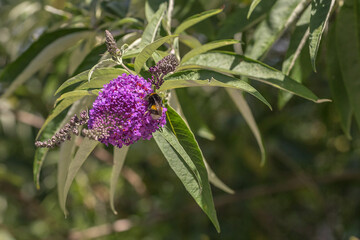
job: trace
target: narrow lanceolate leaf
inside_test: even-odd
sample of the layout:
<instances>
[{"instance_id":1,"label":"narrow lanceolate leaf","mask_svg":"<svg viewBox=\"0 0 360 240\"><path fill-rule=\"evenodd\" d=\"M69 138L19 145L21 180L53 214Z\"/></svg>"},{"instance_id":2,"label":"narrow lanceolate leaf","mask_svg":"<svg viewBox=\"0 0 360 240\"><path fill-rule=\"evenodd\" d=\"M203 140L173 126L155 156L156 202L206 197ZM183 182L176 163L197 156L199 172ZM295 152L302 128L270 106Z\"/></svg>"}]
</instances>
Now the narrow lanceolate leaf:
<instances>
[{"instance_id":1,"label":"narrow lanceolate leaf","mask_svg":"<svg viewBox=\"0 0 360 240\"><path fill-rule=\"evenodd\" d=\"M85 29L62 29L51 33L47 33L43 35L35 42L21 55L12 63L7 66L2 72L0 76L0 82L12 83L6 90L2 97L9 97L17 87L22 84L45 65L49 63L53 58L62 53L72 46L73 46L80 40L84 39L94 33Z\"/></svg>"},{"instance_id":2,"label":"narrow lanceolate leaf","mask_svg":"<svg viewBox=\"0 0 360 240\"><path fill-rule=\"evenodd\" d=\"M59 102L65 99L77 99L77 97L93 96L97 96L99 91L99 90L95 89L97 90L76 90L68 92L63 94L55 101L55 105Z\"/></svg>"},{"instance_id":3,"label":"narrow lanceolate leaf","mask_svg":"<svg viewBox=\"0 0 360 240\"><path fill-rule=\"evenodd\" d=\"M326 65L330 88L335 108L336 108L339 114L341 126L344 132L349 139L351 139L351 135L350 132L353 108L349 100L343 77L342 77L337 50L335 24L330 26L327 36L326 55Z\"/></svg>"},{"instance_id":4,"label":"narrow lanceolate leaf","mask_svg":"<svg viewBox=\"0 0 360 240\"><path fill-rule=\"evenodd\" d=\"M171 35L159 39L148 45L144 48L143 49L136 58L135 60L134 67L136 72L139 73L145 62L150 58L154 51L158 48L163 44L168 41L178 36L176 35Z\"/></svg>"},{"instance_id":5,"label":"narrow lanceolate leaf","mask_svg":"<svg viewBox=\"0 0 360 240\"><path fill-rule=\"evenodd\" d=\"M75 102L80 99L84 97L85 96L74 96L65 99L58 104L52 111L45 121L43 125L39 131L37 135L36 139L38 139L40 135L41 135L45 128L49 123L66 109L70 106Z\"/></svg>"},{"instance_id":6,"label":"narrow lanceolate leaf","mask_svg":"<svg viewBox=\"0 0 360 240\"><path fill-rule=\"evenodd\" d=\"M307 5L310 0L278 0L273 6L266 19L261 22L257 28L254 34L254 43L252 47L247 49L246 55L254 59L259 59L265 56L275 42L279 39L283 32L290 24L296 20L298 16Z\"/></svg>"},{"instance_id":7,"label":"narrow lanceolate leaf","mask_svg":"<svg viewBox=\"0 0 360 240\"><path fill-rule=\"evenodd\" d=\"M187 29L192 26L208 18L221 12L222 12L223 9L216 9L212 10L206 11L205 12L198 14L192 16L183 21L176 29L174 33L175 34L179 34Z\"/></svg>"},{"instance_id":8,"label":"narrow lanceolate leaf","mask_svg":"<svg viewBox=\"0 0 360 240\"><path fill-rule=\"evenodd\" d=\"M33 172L34 182L38 191L40 188L40 171L44 162L49 149L47 148L37 148L35 152L34 159L33 168ZM44 138L40 140L48 140Z\"/></svg>"},{"instance_id":9,"label":"narrow lanceolate leaf","mask_svg":"<svg viewBox=\"0 0 360 240\"><path fill-rule=\"evenodd\" d=\"M266 154L262 138L259 130L257 125L250 108L242 94L242 93L236 90L232 89L227 89L227 91L233 101L244 118L251 130L259 146L261 154L261 165L264 165L266 160Z\"/></svg>"},{"instance_id":10,"label":"narrow lanceolate leaf","mask_svg":"<svg viewBox=\"0 0 360 240\"><path fill-rule=\"evenodd\" d=\"M193 99L189 97L188 93L185 88L180 88L175 91L171 90L171 96L169 100L169 104L182 116L186 116L186 120L189 124L192 130L197 135L208 140L212 141L216 138L213 132L211 131L195 104L193 104ZM173 101L174 95L176 101ZM177 93L175 95L173 93Z\"/></svg>"},{"instance_id":11,"label":"narrow lanceolate leaf","mask_svg":"<svg viewBox=\"0 0 360 240\"><path fill-rule=\"evenodd\" d=\"M184 162L191 172L198 185L198 188L202 191L203 184L198 170L197 167L193 161L195 160L191 158L191 155L186 152L184 148L180 143L176 136L174 134L168 127L164 127L161 132L162 138L163 136L166 140L175 150L180 156Z\"/></svg>"},{"instance_id":12,"label":"narrow lanceolate leaf","mask_svg":"<svg viewBox=\"0 0 360 240\"><path fill-rule=\"evenodd\" d=\"M316 65L315 67L316 58L321 39L322 34L324 30L335 2L335 0L312 0L311 7L311 13L310 24L309 26L310 28L309 45L311 62L314 70L316 73Z\"/></svg>"},{"instance_id":13,"label":"narrow lanceolate leaf","mask_svg":"<svg viewBox=\"0 0 360 240\"><path fill-rule=\"evenodd\" d=\"M129 147L124 145L122 148L114 147L114 160L113 167L111 175L110 184L110 206L115 215L117 212L114 205L114 202L116 187L118 179L124 163Z\"/></svg>"},{"instance_id":14,"label":"narrow lanceolate leaf","mask_svg":"<svg viewBox=\"0 0 360 240\"><path fill-rule=\"evenodd\" d=\"M165 13L166 7L166 3L163 3L152 17L149 23L146 27L143 33L140 45L145 45L151 43L155 40L156 35L159 29L160 25Z\"/></svg>"},{"instance_id":15,"label":"narrow lanceolate leaf","mask_svg":"<svg viewBox=\"0 0 360 240\"><path fill-rule=\"evenodd\" d=\"M199 187L199 183L193 172L189 167L181 156L176 150L166 139L163 133L158 131L153 134L154 138L157 144L167 160L170 166L181 181L184 185L186 189L205 213L206 213L214 225L218 232L220 232L220 227L218 222L210 188L207 176L207 173L204 165L201 166L198 162L194 160L194 162L200 173L201 181L201 187ZM167 128L162 129L167 132L172 132Z\"/></svg>"},{"instance_id":16,"label":"narrow lanceolate leaf","mask_svg":"<svg viewBox=\"0 0 360 240\"><path fill-rule=\"evenodd\" d=\"M215 173L211 168L204 158L203 160L207 171L208 176L210 183L211 183L218 188L230 194L234 194L235 192L235 191L226 185L223 181L219 179Z\"/></svg>"},{"instance_id":17,"label":"narrow lanceolate leaf","mask_svg":"<svg viewBox=\"0 0 360 240\"><path fill-rule=\"evenodd\" d=\"M246 77L263 82L272 86L289 92L309 100L316 102L320 102L325 100L319 100L319 98L307 88L279 71L261 62L239 55L229 52L225 52L212 52L201 54L189 60L186 64L194 64L203 66L218 71Z\"/></svg>"},{"instance_id":18,"label":"narrow lanceolate leaf","mask_svg":"<svg viewBox=\"0 0 360 240\"><path fill-rule=\"evenodd\" d=\"M341 8L336 20L336 48L340 66L342 77L344 81L350 102L350 104L353 108L353 109L358 126L360 126L360 109L359 105L360 101L360 55L359 57L360 49L358 36L359 26L357 20L356 12L358 7L360 7L357 1L353 0L347 0Z\"/></svg>"},{"instance_id":19,"label":"narrow lanceolate leaf","mask_svg":"<svg viewBox=\"0 0 360 240\"><path fill-rule=\"evenodd\" d=\"M296 81L301 83L302 81L301 76L298 78L295 77L298 72L294 72L301 68L300 63L301 62L297 62L296 69L292 70L295 66L295 63L303 49L306 43L309 36L309 27L308 27L310 20L310 13L311 7L309 6L302 15L297 23L293 33L291 35L290 43L284 60L282 66L282 72L286 75L290 76ZM294 95L284 91L280 91L278 97L278 106L281 110L292 97Z\"/></svg>"},{"instance_id":20,"label":"narrow lanceolate leaf","mask_svg":"<svg viewBox=\"0 0 360 240\"><path fill-rule=\"evenodd\" d=\"M60 201L61 208L64 210L64 214L67 215L66 206L66 201L69 190L72 183L78 171L82 165L99 142L97 141L91 140L87 138L84 138L79 147L79 148L76 153L69 166L67 177L64 186L64 192L63 197Z\"/></svg>"},{"instance_id":21,"label":"narrow lanceolate leaf","mask_svg":"<svg viewBox=\"0 0 360 240\"><path fill-rule=\"evenodd\" d=\"M67 175L75 147L75 137L71 137L73 138L69 141L64 142L60 147L60 151L58 163L57 174L57 186L59 203L63 201L61 200L64 199L64 189L67 176ZM60 206L63 212L67 211L66 210L64 205Z\"/></svg>"},{"instance_id":22,"label":"narrow lanceolate leaf","mask_svg":"<svg viewBox=\"0 0 360 240\"><path fill-rule=\"evenodd\" d=\"M227 14L225 19L219 24L218 30L217 39L233 38L236 33L243 32L252 27L259 22L264 19L276 1L277 0L268 0L264 1L261 1L253 11L249 19L247 15L249 11L250 7L242 8L238 8L232 13Z\"/></svg>"},{"instance_id":23,"label":"narrow lanceolate leaf","mask_svg":"<svg viewBox=\"0 0 360 240\"><path fill-rule=\"evenodd\" d=\"M249 19L252 13L256 7L261 1L262 0L253 0L251 4L248 12L247 17Z\"/></svg>"},{"instance_id":24,"label":"narrow lanceolate leaf","mask_svg":"<svg viewBox=\"0 0 360 240\"><path fill-rule=\"evenodd\" d=\"M51 121L46 124L43 125L43 130L42 134L39 138L40 141L44 141L50 139L55 133L59 131L61 127L65 125L65 123L74 115L72 114L79 113L81 109L81 108L84 104L84 102L80 101L73 104L73 105L70 109L66 115L61 114L56 117ZM40 187L40 172L44 161L49 149L47 148L37 148L35 153L33 167L33 171L34 181L38 190Z\"/></svg>"},{"instance_id":25,"label":"narrow lanceolate leaf","mask_svg":"<svg viewBox=\"0 0 360 240\"><path fill-rule=\"evenodd\" d=\"M208 178L214 185L227 192L232 193L234 192L222 182L215 174L206 162L204 158L203 154L199 146L193 133L183 118L170 106L166 104L167 110L168 108L167 115L167 120L172 130L179 142L184 148L196 165L198 169L203 169L204 165L208 174ZM199 170L199 171L201 175L201 171Z\"/></svg>"},{"instance_id":26,"label":"narrow lanceolate leaf","mask_svg":"<svg viewBox=\"0 0 360 240\"><path fill-rule=\"evenodd\" d=\"M116 78L124 73L129 73L125 70L120 68L99 68L94 71L91 78L92 79L89 83L88 80L88 71L83 72L69 79L62 84L57 90L54 95L58 95L61 91L63 93L71 91L75 89L80 90L85 90L95 88L101 88L104 84L108 83L115 78Z\"/></svg>"},{"instance_id":27,"label":"narrow lanceolate leaf","mask_svg":"<svg viewBox=\"0 0 360 240\"><path fill-rule=\"evenodd\" d=\"M216 41L205 44L200 47L193 49L186 54L185 54L181 60L180 65L184 63L193 57L199 54L224 46L231 45L239 43L239 41L235 40L218 40L220 41Z\"/></svg>"},{"instance_id":28,"label":"narrow lanceolate leaf","mask_svg":"<svg viewBox=\"0 0 360 240\"><path fill-rule=\"evenodd\" d=\"M180 71L165 77L165 81L160 88L161 91L172 89L187 87L203 86L233 88L237 89L242 90L256 97L265 104L271 109L271 105L267 101L258 91L245 81L237 78L222 74L218 72L209 70L204 70L200 70Z\"/></svg>"},{"instance_id":29,"label":"narrow lanceolate leaf","mask_svg":"<svg viewBox=\"0 0 360 240\"><path fill-rule=\"evenodd\" d=\"M181 34L180 36L179 34L179 41L181 42L187 46L192 49L197 48L202 46L199 40L196 38L190 35L185 34Z\"/></svg>"},{"instance_id":30,"label":"narrow lanceolate leaf","mask_svg":"<svg viewBox=\"0 0 360 240\"><path fill-rule=\"evenodd\" d=\"M287 75L289 75L291 70L294 65L296 60L299 56L305 44L307 39L309 36L309 30L308 26L310 21L310 7L308 7L302 15L298 22L297 23L293 33L291 35L290 43L288 49L286 53L285 59L282 66L282 72Z\"/></svg>"}]
</instances>

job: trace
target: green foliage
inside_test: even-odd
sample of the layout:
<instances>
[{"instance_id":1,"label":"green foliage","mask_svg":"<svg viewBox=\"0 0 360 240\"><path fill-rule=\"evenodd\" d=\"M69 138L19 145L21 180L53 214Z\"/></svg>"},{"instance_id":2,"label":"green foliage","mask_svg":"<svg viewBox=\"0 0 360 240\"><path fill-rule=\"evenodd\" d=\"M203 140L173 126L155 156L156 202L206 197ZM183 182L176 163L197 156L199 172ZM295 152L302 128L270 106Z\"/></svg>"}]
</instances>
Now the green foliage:
<instances>
[{"instance_id":1,"label":"green foliage","mask_svg":"<svg viewBox=\"0 0 360 240\"><path fill-rule=\"evenodd\" d=\"M259 0L235 2L207 1L93 1L1 2L0 43L0 132L0 183L4 191L0 199L0 223L12 227L0 228L0 236L13 236L17 239L45 239L55 234L57 239L82 239L102 237L132 239L152 238L163 239L173 235L175 239L218 238L222 224L221 238L234 239L240 235L245 239L297 239L324 238L323 232L330 231L334 239L359 234L359 223L354 213L359 207L358 203L350 203L359 193L350 186L358 181L358 133L352 125L352 115L360 128L360 65L359 32L360 6L358 0ZM158 90L167 109L167 126L153 133L154 141L142 141L120 149L86 138L73 136L58 149L33 148L33 140L49 140L72 116L92 107L92 103L105 84L122 74L136 73L146 79L150 77L149 68L168 54L175 54L180 64L175 71L163 77L165 81ZM28 201L45 211L29 218L32 222L24 227L19 206L28 205ZM103 30L110 30L114 35L121 53L115 57L106 52ZM31 177L21 174L28 169L33 158L33 177L38 193L26 184ZM82 229L105 223L104 231L67 230L71 228ZM69 207L69 220L64 221L53 192L56 183L59 207L67 217ZM175 174L161 163L161 152ZM217 189L211 191L210 183L229 194L221 196ZM192 207L185 189L199 206ZM194 212L200 208L211 221ZM12 228L19 225L28 231L16 231ZM280 196L273 193L294 191ZM341 192L335 184L345 185ZM253 101L245 92L261 101ZM233 203L227 212L223 206ZM205 159L216 169L216 175ZM112 213L127 219L119 220ZM309 212L314 219L306 218ZM115 234L130 229L127 233ZM170 219L176 221L172 227ZM210 221L215 228L208 227ZM227 186L228 182L236 192Z\"/></svg>"}]
</instances>

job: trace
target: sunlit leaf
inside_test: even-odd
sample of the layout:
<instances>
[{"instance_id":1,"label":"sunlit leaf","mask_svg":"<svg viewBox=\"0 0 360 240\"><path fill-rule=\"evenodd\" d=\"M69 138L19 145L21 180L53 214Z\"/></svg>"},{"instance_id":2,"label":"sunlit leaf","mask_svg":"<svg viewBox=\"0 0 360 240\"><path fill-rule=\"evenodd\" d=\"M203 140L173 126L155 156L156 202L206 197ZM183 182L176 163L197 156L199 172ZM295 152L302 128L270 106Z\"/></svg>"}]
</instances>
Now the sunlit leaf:
<instances>
[{"instance_id":1,"label":"sunlit leaf","mask_svg":"<svg viewBox=\"0 0 360 240\"><path fill-rule=\"evenodd\" d=\"M316 65L315 67L316 58L321 39L322 34L324 30L335 2L335 0L312 0L311 3L311 13L310 24L309 26L310 28L309 45L311 62L313 67L314 71L316 71Z\"/></svg>"},{"instance_id":2,"label":"sunlit leaf","mask_svg":"<svg viewBox=\"0 0 360 240\"><path fill-rule=\"evenodd\" d=\"M139 73L144 64L151 56L153 52L163 44L173 38L177 37L177 35L171 35L159 39L148 45L142 50L136 58L135 60L134 67L136 72Z\"/></svg>"},{"instance_id":3,"label":"sunlit leaf","mask_svg":"<svg viewBox=\"0 0 360 240\"><path fill-rule=\"evenodd\" d=\"M278 0L273 6L270 11L268 15L259 25L256 30L254 34L254 42L253 46L246 51L246 56L255 59L259 59L267 53L276 41L280 37L287 26L289 25L290 21L295 21L298 13L299 15L300 10L306 8L306 1L302 0Z\"/></svg>"},{"instance_id":4,"label":"sunlit leaf","mask_svg":"<svg viewBox=\"0 0 360 240\"><path fill-rule=\"evenodd\" d=\"M309 6L302 15L297 23L293 33L291 35L290 43L284 60L282 66L282 71L284 74L289 76L291 72L291 77L296 81L301 83L302 81L301 77L296 78L292 72L292 70L295 66L295 63L303 49L306 43L309 36L309 27L308 27L310 20L310 12L311 8ZM278 97L278 106L281 110L292 97L294 95L284 91L280 91ZM301 67L298 61L297 67L294 71Z\"/></svg>"},{"instance_id":5,"label":"sunlit leaf","mask_svg":"<svg viewBox=\"0 0 360 240\"><path fill-rule=\"evenodd\" d=\"M86 103L86 99L82 101L79 101L73 104L67 114L60 114L56 117L46 123L43 124L42 129L43 129L42 134L38 137L40 141L44 141L50 139L55 133L59 131L61 127L65 125L65 124L75 113L79 113L81 109ZM37 148L35 153L33 167L33 171L34 181L36 185L37 189L41 188L40 187L40 181L39 183L41 167L43 167L42 166L49 149L47 148Z\"/></svg>"},{"instance_id":6,"label":"sunlit leaf","mask_svg":"<svg viewBox=\"0 0 360 240\"><path fill-rule=\"evenodd\" d=\"M124 73L129 73L125 70L120 68L98 68L93 72L91 79L92 79L89 83L88 80L88 71L83 72L69 79L62 84L57 90L54 95L56 95L61 92L65 93L67 89L74 90L72 89L85 90L95 88L102 88L103 85L109 82L115 78L116 78Z\"/></svg>"},{"instance_id":7,"label":"sunlit leaf","mask_svg":"<svg viewBox=\"0 0 360 240\"><path fill-rule=\"evenodd\" d=\"M17 87L22 84L34 74L51 61L55 57L63 52L75 44L80 40L84 39L94 33L86 29L63 29L53 32L44 34L35 42L21 55L12 63L8 65L0 75L0 82L12 83L6 90L2 97L9 97Z\"/></svg>"},{"instance_id":8,"label":"sunlit leaf","mask_svg":"<svg viewBox=\"0 0 360 240\"><path fill-rule=\"evenodd\" d=\"M192 36L186 34L183 34L179 35L179 38L180 42L184 44L190 48L193 49L201 46L201 44L199 40Z\"/></svg>"},{"instance_id":9,"label":"sunlit leaf","mask_svg":"<svg viewBox=\"0 0 360 240\"><path fill-rule=\"evenodd\" d=\"M224 46L231 45L239 43L239 41L235 40L218 40L220 41L216 41L205 44L200 47L193 49L183 56L181 60L180 65L183 63L184 63L193 57L199 54Z\"/></svg>"},{"instance_id":10,"label":"sunlit leaf","mask_svg":"<svg viewBox=\"0 0 360 240\"><path fill-rule=\"evenodd\" d=\"M179 178L184 185L186 189L195 200L198 204L208 216L213 223L218 232L220 231L219 223L218 222L214 205L212 198L212 195L208 180L207 175L206 169L202 161L200 162L193 158L193 160L200 174L201 180L201 188L199 187L199 183L196 177L193 172L189 167L182 157L169 142L165 139L164 133L174 136L176 140L176 138L174 134L166 127L165 127L162 132L156 131L158 132L153 133L154 138L157 144L167 160L170 166Z\"/></svg>"},{"instance_id":11,"label":"sunlit leaf","mask_svg":"<svg viewBox=\"0 0 360 240\"><path fill-rule=\"evenodd\" d=\"M226 89L231 98L244 118L246 122L250 128L259 146L261 154L261 165L264 165L266 160L266 154L263 141L259 130L257 125L250 108L245 99L239 91L234 89Z\"/></svg>"},{"instance_id":12,"label":"sunlit leaf","mask_svg":"<svg viewBox=\"0 0 360 240\"><path fill-rule=\"evenodd\" d=\"M256 7L261 1L262 0L253 0L251 4L248 12L247 17L249 19L252 13Z\"/></svg>"},{"instance_id":13,"label":"sunlit leaf","mask_svg":"<svg viewBox=\"0 0 360 240\"><path fill-rule=\"evenodd\" d=\"M60 150L58 163L57 174L57 187L59 203L63 203L62 199L64 199L64 189L67 176L72 157L76 146L75 143L75 136L73 136L70 141L63 142L61 146L60 145ZM65 205L60 204L60 206L63 212L67 212L66 211Z\"/></svg>"},{"instance_id":14,"label":"sunlit leaf","mask_svg":"<svg viewBox=\"0 0 360 240\"><path fill-rule=\"evenodd\" d=\"M315 102L319 102L324 100L319 100L317 96L304 86L290 78L281 72L261 62L239 55L229 52L225 52L212 52L201 54L189 60L186 64L195 64L207 67L217 71L238 75L246 77L263 82L272 86L289 92L304 98Z\"/></svg>"},{"instance_id":15,"label":"sunlit leaf","mask_svg":"<svg viewBox=\"0 0 360 240\"><path fill-rule=\"evenodd\" d=\"M79 147L79 148L76 153L69 166L67 177L64 186L64 192L63 197L64 198L60 199L60 204L64 210L64 214L67 215L66 206L66 201L69 190L72 183L78 171L82 165L94 149L99 143L98 141L91 140L87 138L84 138Z\"/></svg>"},{"instance_id":16,"label":"sunlit leaf","mask_svg":"<svg viewBox=\"0 0 360 240\"><path fill-rule=\"evenodd\" d=\"M167 115L167 120L172 130L179 142L184 148L199 169L199 165L202 169L204 165L208 173L212 175L207 177L210 181L214 181L214 185L227 192L233 193L233 191L228 187L219 179L208 165L205 160L202 152L198 144L194 135L189 127L185 121L173 108L166 104L167 110L168 108Z\"/></svg>"},{"instance_id":17,"label":"sunlit leaf","mask_svg":"<svg viewBox=\"0 0 360 240\"><path fill-rule=\"evenodd\" d=\"M209 70L190 70L186 71L180 71L165 77L165 81L159 90L165 90L178 88L199 86L218 87L233 88L237 89L242 90L256 97L265 104L271 109L271 105L267 101L258 91L245 81L237 78L222 74L218 72Z\"/></svg>"},{"instance_id":18,"label":"sunlit leaf","mask_svg":"<svg viewBox=\"0 0 360 240\"><path fill-rule=\"evenodd\" d=\"M55 104L56 104L61 101L68 98L72 99L76 99L78 97L93 96L97 96L99 91L97 90L75 90L63 94L56 100Z\"/></svg>"},{"instance_id":19,"label":"sunlit leaf","mask_svg":"<svg viewBox=\"0 0 360 240\"><path fill-rule=\"evenodd\" d=\"M114 162L111 175L110 184L110 206L115 215L117 212L114 205L114 200L115 196L116 186L118 179L124 163L129 147L124 145L122 148L114 147Z\"/></svg>"},{"instance_id":20,"label":"sunlit leaf","mask_svg":"<svg viewBox=\"0 0 360 240\"><path fill-rule=\"evenodd\" d=\"M39 131L36 138L37 140L47 125L49 123L56 117L61 113L75 102L80 99L84 97L85 96L72 96L74 97L69 97L65 99L55 106L45 121L43 125Z\"/></svg>"},{"instance_id":21,"label":"sunlit leaf","mask_svg":"<svg viewBox=\"0 0 360 240\"><path fill-rule=\"evenodd\" d=\"M179 34L187 29L192 26L208 18L221 12L222 12L223 9L216 9L212 10L206 11L205 12L198 14L192 16L184 20L176 29L174 33L175 34Z\"/></svg>"},{"instance_id":22,"label":"sunlit leaf","mask_svg":"<svg viewBox=\"0 0 360 240\"><path fill-rule=\"evenodd\" d=\"M145 45L154 42L155 38L161 23L162 19L163 19L166 8L166 4L164 3L163 3L152 17L152 18L146 27L144 31L142 36L140 45Z\"/></svg>"},{"instance_id":23,"label":"sunlit leaf","mask_svg":"<svg viewBox=\"0 0 360 240\"><path fill-rule=\"evenodd\" d=\"M265 18L267 13L268 13L272 6L277 0L264 0L266 1L261 1L253 11L249 19L247 17L250 7L236 9L235 11L226 15L226 17L222 23L220 23L218 33L216 39L233 38L235 33L243 32L249 29Z\"/></svg>"}]
</instances>

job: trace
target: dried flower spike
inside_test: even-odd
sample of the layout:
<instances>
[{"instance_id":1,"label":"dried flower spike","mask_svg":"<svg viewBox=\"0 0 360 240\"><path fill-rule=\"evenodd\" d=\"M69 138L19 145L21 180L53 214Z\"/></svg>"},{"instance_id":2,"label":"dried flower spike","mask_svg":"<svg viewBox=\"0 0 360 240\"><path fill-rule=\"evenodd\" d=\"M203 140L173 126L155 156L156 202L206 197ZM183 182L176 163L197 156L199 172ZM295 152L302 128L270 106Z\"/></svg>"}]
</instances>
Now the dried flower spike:
<instances>
[{"instance_id":1,"label":"dried flower spike","mask_svg":"<svg viewBox=\"0 0 360 240\"><path fill-rule=\"evenodd\" d=\"M106 40L105 42L107 47L107 50L110 54L114 60L121 56L121 52L119 48L118 48L115 40L112 34L107 30L105 30L105 34Z\"/></svg>"},{"instance_id":2,"label":"dried flower spike","mask_svg":"<svg viewBox=\"0 0 360 240\"><path fill-rule=\"evenodd\" d=\"M43 141L36 141L35 144L36 147L47 148L52 148L56 146L58 146L63 142L71 139L71 134L79 135L79 127L88 123L88 119L89 119L87 112L85 110L81 112L80 117L79 119L76 114L70 119L69 123L66 123L64 127L60 129L57 133L48 140L41 142Z\"/></svg>"}]
</instances>

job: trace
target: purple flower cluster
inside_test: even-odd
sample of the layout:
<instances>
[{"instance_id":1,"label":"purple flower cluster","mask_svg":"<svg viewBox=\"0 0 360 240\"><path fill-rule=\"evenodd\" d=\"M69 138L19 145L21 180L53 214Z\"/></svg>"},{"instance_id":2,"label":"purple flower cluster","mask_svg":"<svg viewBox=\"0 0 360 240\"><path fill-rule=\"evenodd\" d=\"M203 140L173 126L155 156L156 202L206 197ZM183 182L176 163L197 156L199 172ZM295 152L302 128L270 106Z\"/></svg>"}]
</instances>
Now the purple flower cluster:
<instances>
[{"instance_id":1,"label":"purple flower cluster","mask_svg":"<svg viewBox=\"0 0 360 240\"><path fill-rule=\"evenodd\" d=\"M148 111L148 103L144 98L149 94L153 93L151 83L141 77L133 75L128 75L124 74L113 80L108 84L106 84L93 104L93 108L89 112L88 130L87 135L105 144L111 144L120 148L124 145L129 145L141 139L151 139L153 133L160 127L166 125L166 108L163 108L163 113L161 118L157 120L153 119Z\"/></svg>"}]
</instances>

